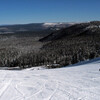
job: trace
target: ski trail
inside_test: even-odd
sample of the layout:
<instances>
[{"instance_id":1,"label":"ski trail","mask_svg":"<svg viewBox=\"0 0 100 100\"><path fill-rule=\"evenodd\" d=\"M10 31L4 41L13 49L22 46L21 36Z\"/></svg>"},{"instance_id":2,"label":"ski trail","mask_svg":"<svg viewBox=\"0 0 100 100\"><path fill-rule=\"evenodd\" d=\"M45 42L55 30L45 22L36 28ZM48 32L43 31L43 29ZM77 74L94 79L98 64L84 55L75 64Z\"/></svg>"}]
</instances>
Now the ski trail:
<instances>
[{"instance_id":1,"label":"ski trail","mask_svg":"<svg viewBox=\"0 0 100 100\"><path fill-rule=\"evenodd\" d=\"M41 86L40 90L39 90L30 96L26 97L27 99L32 97L33 96L37 95L38 94L43 91L44 87L45 87L46 81L45 81L43 86Z\"/></svg>"},{"instance_id":2,"label":"ski trail","mask_svg":"<svg viewBox=\"0 0 100 100\"><path fill-rule=\"evenodd\" d=\"M0 71L0 100L100 100L100 71L98 71L99 66L95 66L92 64L84 65L76 67L55 69L38 70L32 70L28 71L24 70L19 71L13 70L15 71L7 71L9 70ZM100 62L99 65L100 67Z\"/></svg>"},{"instance_id":3,"label":"ski trail","mask_svg":"<svg viewBox=\"0 0 100 100\"><path fill-rule=\"evenodd\" d=\"M56 88L54 92L52 93L48 99L48 100L51 100L55 93L56 93L59 86L58 80L56 83ZM43 99L46 100L47 100L47 99Z\"/></svg>"},{"instance_id":4,"label":"ski trail","mask_svg":"<svg viewBox=\"0 0 100 100\"><path fill-rule=\"evenodd\" d=\"M4 94L11 83L12 81L12 79L10 79L7 84L6 82L5 85L1 88L0 93L0 97Z\"/></svg>"},{"instance_id":5,"label":"ski trail","mask_svg":"<svg viewBox=\"0 0 100 100\"><path fill-rule=\"evenodd\" d=\"M26 100L32 97L33 96L37 95L38 94L42 91L43 91L44 86L45 88L46 80L44 83L40 88L40 89L33 94L29 96L26 96L23 92L25 91L21 91L18 87L19 86L24 86L24 84L20 81L17 85L17 82L14 87L16 91L20 94L22 95L18 97L11 100ZM15 74L13 75L16 77L19 75Z\"/></svg>"},{"instance_id":6,"label":"ski trail","mask_svg":"<svg viewBox=\"0 0 100 100\"><path fill-rule=\"evenodd\" d=\"M21 82L18 84L17 83L15 87L14 87L18 92L19 93L23 96L21 97L25 97L25 94L21 92L18 88L18 85L21 84Z\"/></svg>"},{"instance_id":7,"label":"ski trail","mask_svg":"<svg viewBox=\"0 0 100 100\"><path fill-rule=\"evenodd\" d=\"M15 98L11 99L14 100L24 100L25 98L25 94L18 89L18 85L21 85L21 82L17 83L19 84L15 83L13 87L14 87L14 89L22 96L19 96ZM16 76L18 78L17 72L16 74L13 72L12 72L14 77L15 77L16 80Z\"/></svg>"}]
</instances>

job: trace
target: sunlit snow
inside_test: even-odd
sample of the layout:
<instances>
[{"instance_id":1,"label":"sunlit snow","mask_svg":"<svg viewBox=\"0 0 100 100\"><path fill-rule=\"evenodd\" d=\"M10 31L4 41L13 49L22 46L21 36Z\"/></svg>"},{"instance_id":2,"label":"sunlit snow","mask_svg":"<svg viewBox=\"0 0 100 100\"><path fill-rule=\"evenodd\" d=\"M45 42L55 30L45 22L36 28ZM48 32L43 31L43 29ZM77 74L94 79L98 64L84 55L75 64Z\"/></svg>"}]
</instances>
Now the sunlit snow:
<instances>
[{"instance_id":1,"label":"sunlit snow","mask_svg":"<svg viewBox=\"0 0 100 100\"><path fill-rule=\"evenodd\" d=\"M18 71L12 70L0 70L0 100L100 100L100 70L99 72L100 66L100 59L96 59L96 60L89 61L81 63L71 66L62 68L54 69L47 69L33 70L33 68L28 70L22 70Z\"/></svg>"}]
</instances>

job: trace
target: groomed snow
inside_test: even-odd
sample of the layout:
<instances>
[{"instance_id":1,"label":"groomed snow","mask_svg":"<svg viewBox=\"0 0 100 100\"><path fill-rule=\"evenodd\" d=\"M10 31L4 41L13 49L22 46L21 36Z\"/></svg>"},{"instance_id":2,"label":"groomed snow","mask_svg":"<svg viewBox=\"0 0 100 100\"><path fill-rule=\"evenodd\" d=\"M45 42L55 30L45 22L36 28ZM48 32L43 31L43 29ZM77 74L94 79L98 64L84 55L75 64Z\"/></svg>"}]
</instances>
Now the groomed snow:
<instances>
[{"instance_id":1,"label":"groomed snow","mask_svg":"<svg viewBox=\"0 0 100 100\"><path fill-rule=\"evenodd\" d=\"M53 69L31 70L16 71L2 70L0 72L0 100L100 100L100 70L99 72L100 64L100 59L98 59L94 60L85 62L75 65L58 69Z\"/></svg>"}]
</instances>

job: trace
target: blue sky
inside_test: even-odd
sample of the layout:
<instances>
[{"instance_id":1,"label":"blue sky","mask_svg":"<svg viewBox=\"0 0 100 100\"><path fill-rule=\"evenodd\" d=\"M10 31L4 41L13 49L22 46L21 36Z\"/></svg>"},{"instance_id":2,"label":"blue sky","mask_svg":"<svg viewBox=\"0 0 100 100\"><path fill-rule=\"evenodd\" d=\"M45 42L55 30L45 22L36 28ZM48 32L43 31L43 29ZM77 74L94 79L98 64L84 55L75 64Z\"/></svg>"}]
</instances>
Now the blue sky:
<instances>
[{"instance_id":1,"label":"blue sky","mask_svg":"<svg viewBox=\"0 0 100 100\"><path fill-rule=\"evenodd\" d=\"M33 23L50 22L79 22L95 20L100 20L100 0L0 0L0 24L14 24L29 23Z\"/></svg>"}]
</instances>

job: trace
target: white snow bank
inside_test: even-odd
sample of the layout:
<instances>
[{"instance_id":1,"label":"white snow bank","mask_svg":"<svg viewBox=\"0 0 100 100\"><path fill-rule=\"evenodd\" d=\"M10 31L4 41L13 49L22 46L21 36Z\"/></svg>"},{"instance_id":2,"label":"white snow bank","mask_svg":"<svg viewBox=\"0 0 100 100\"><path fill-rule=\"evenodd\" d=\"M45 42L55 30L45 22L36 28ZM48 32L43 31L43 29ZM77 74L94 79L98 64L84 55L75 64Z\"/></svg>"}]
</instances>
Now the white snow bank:
<instances>
[{"instance_id":1,"label":"white snow bank","mask_svg":"<svg viewBox=\"0 0 100 100\"><path fill-rule=\"evenodd\" d=\"M54 69L36 70L31 70L15 71L1 70L0 73L0 100L100 100L100 70L99 72L100 64L100 58L94 60L87 62L89 61L69 67Z\"/></svg>"},{"instance_id":2,"label":"white snow bank","mask_svg":"<svg viewBox=\"0 0 100 100\"><path fill-rule=\"evenodd\" d=\"M24 69L29 71L34 70L43 70L47 68L44 66L37 66L39 67L35 67Z\"/></svg>"}]
</instances>

